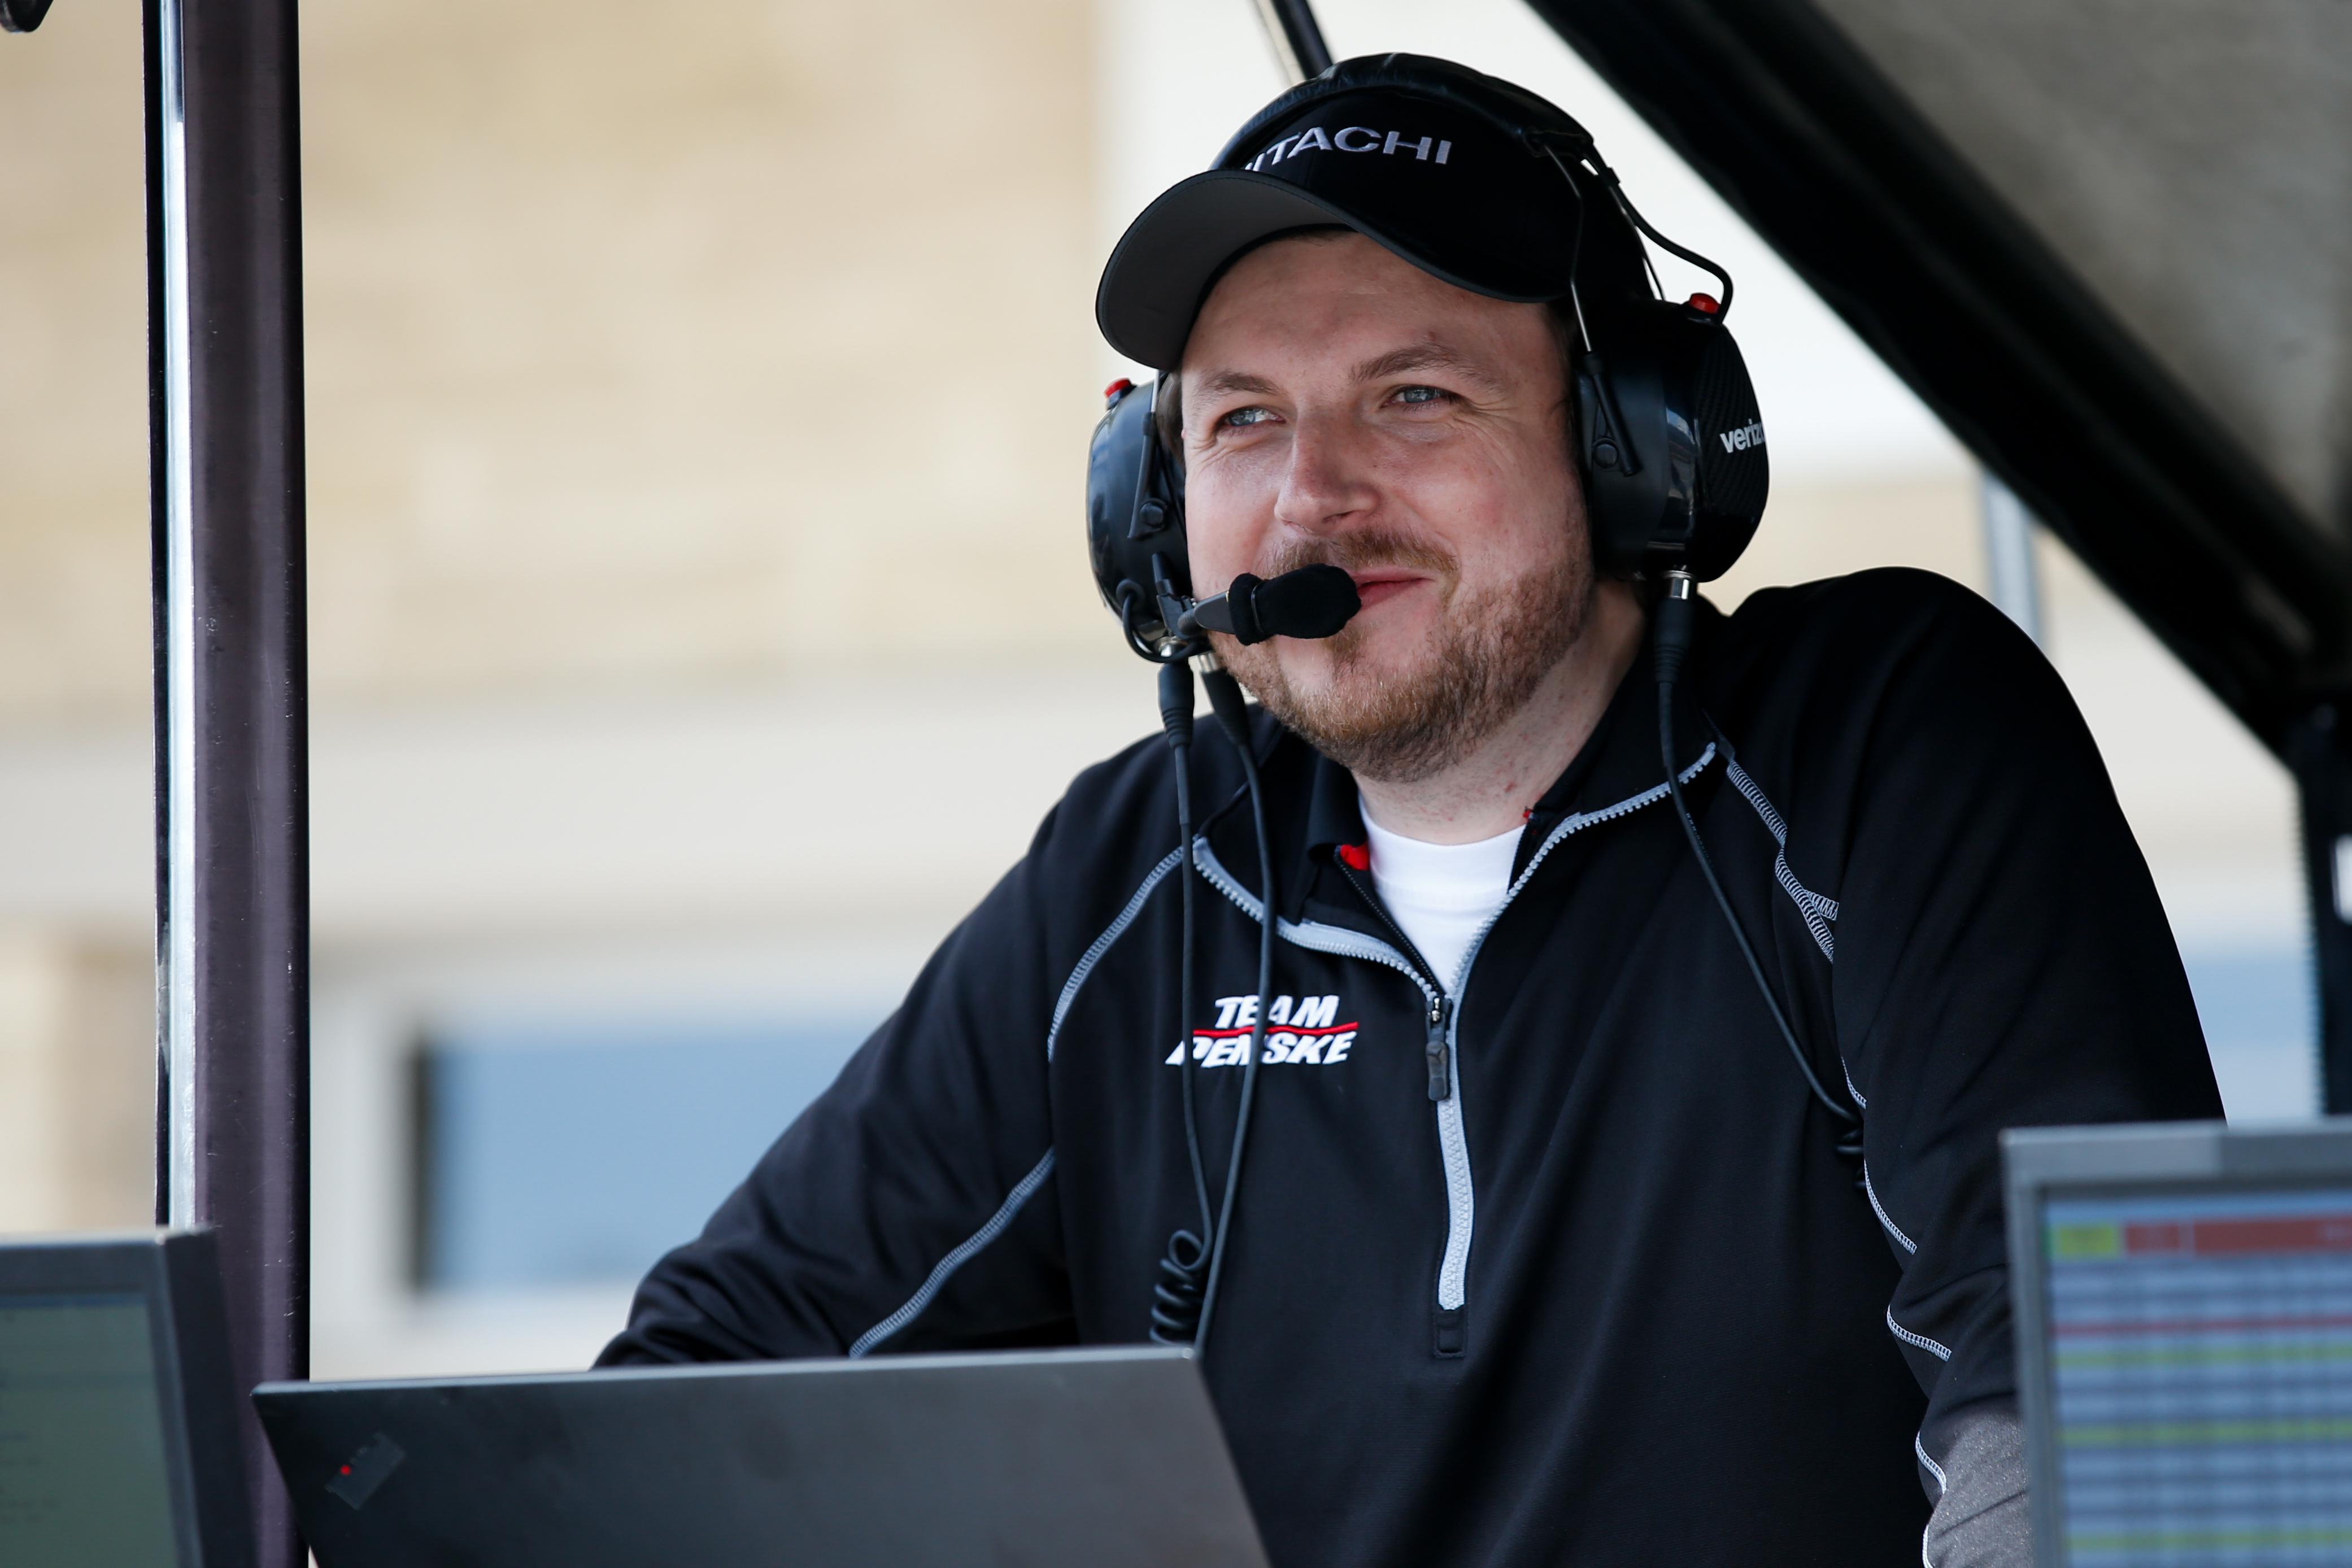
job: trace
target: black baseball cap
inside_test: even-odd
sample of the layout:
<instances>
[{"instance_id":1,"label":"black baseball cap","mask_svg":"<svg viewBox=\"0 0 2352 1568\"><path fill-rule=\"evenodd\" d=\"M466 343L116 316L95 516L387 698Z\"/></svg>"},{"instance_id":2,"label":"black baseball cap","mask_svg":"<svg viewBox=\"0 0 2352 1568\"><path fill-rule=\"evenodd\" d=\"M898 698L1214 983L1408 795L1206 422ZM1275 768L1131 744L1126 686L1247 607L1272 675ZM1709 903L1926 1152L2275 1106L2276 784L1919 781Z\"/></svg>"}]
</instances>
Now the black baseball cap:
<instances>
[{"instance_id":1,"label":"black baseball cap","mask_svg":"<svg viewBox=\"0 0 2352 1568\"><path fill-rule=\"evenodd\" d=\"M1361 233L1437 278L1475 292L1509 301L1545 302L1568 296L1572 278L1622 272L1631 235L1603 197L1606 222L1579 224L1585 201L1572 153L1559 152L1562 136L1591 145L1573 120L1536 95L1447 61L1395 55L1347 60L1271 103L1228 145L1212 170L1180 182L1151 203L1119 239L1104 270L1096 300L1098 327L1116 351L1162 371L1176 366L1205 295L1232 261L1262 241L1307 227L1342 226ZM1551 152L1521 130L1552 132Z\"/></svg>"}]
</instances>

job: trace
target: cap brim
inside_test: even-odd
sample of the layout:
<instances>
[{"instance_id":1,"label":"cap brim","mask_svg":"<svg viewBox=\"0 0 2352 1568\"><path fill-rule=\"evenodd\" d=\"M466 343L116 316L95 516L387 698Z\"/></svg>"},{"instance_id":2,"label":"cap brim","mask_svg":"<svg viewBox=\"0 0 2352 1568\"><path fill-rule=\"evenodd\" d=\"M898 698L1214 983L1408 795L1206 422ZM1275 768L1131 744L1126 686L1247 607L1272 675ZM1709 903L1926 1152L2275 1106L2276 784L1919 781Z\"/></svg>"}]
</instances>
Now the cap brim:
<instances>
[{"instance_id":1,"label":"cap brim","mask_svg":"<svg viewBox=\"0 0 2352 1568\"><path fill-rule=\"evenodd\" d=\"M1244 170L1220 170L1196 174L1164 192L1132 222L1113 250L1099 283L1096 308L1098 329L1117 353L1161 371L1176 368L1204 296L1220 269L1238 253L1265 238L1299 228L1337 225L1357 230L1442 280L1494 298L1534 303L1555 296L1511 292L1455 274L1339 207L1279 178Z\"/></svg>"}]
</instances>

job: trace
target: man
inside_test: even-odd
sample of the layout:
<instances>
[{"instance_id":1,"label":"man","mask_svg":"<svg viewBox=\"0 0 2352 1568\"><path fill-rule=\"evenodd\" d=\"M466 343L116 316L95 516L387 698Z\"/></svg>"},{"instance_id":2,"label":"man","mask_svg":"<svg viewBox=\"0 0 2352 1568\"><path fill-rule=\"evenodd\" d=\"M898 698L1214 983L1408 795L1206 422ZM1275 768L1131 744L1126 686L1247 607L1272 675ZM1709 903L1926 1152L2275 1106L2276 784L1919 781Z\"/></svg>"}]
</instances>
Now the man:
<instances>
[{"instance_id":1,"label":"man","mask_svg":"<svg viewBox=\"0 0 2352 1568\"><path fill-rule=\"evenodd\" d=\"M1204 731L1194 761L1202 836L1189 859L1175 843L1170 755L1156 738L1081 775L1014 869L932 959L906 1001L694 1241L657 1265L606 1361L705 1360L1144 1339L1166 1238L1198 1215L1170 1022L1185 1018L1211 1173L1224 1170L1250 1026L1266 1012L1257 1110L1204 1366L1276 1563L1897 1563L2026 1561L1995 1142L2005 1125L2218 1115L2218 1098L2170 933L2087 731L2033 646L1971 595L1923 574L1886 573L1754 595L1728 619L1701 605L1675 731L1688 806L1828 1104L1800 1073L1665 795L1645 584L1597 568L1570 416L1577 332L1558 258L1561 173L1463 109L1458 95L1527 103L1459 67L1425 92L1349 61L1371 86L1281 100L1222 162L1139 219L1106 274L1099 311L1116 343L1171 372L1195 585L1330 562L1354 577L1363 607L1336 638L1215 646L1252 693L1281 929L1270 995L1256 996L1258 865L1236 752ZM1181 878L1200 893L1196 994L1175 996ZM1860 1119L1860 1161L1839 1150L1846 1116Z\"/></svg>"}]
</instances>

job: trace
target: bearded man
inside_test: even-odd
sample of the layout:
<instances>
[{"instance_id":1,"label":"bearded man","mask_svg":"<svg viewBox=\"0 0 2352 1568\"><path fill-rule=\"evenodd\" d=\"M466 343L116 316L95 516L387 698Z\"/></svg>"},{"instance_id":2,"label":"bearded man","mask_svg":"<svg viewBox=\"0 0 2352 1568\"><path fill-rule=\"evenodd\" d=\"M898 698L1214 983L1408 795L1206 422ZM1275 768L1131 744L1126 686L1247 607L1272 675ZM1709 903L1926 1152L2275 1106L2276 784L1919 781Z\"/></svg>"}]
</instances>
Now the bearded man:
<instances>
[{"instance_id":1,"label":"bearded man","mask_svg":"<svg viewBox=\"0 0 2352 1568\"><path fill-rule=\"evenodd\" d=\"M1139 219L1106 272L1097 312L1115 345L1160 369L1163 434L1182 470L1192 580L1204 592L1316 563L1346 569L1362 608L1332 639L1215 644L1248 690L1279 935L1269 987L1257 984L1264 881L1239 749L1204 728L1192 762L1202 831L1179 844L1171 754L1156 737L1079 776L1016 866L923 970L905 1002L692 1242L656 1267L607 1362L694 1361L1145 1340L1168 1238L1206 1207L1184 1131L1192 1080L1208 1174L1226 1171L1254 1026L1265 1032L1250 1159L1228 1230L1205 1373L1276 1564L1894 1563L2027 1561L1995 1140L2006 1125L2218 1115L2218 1097L2167 921L2084 723L2032 643L1969 592L1925 574L1885 572L1752 595L1728 617L1700 603L1675 727L1684 797L1723 883L1718 903L1666 788L1649 628L1657 585L1597 565L1571 411L1579 348L1560 171L1494 127L1529 100L1459 67L1343 61ZM1177 994L1185 883L1197 894L1194 991Z\"/></svg>"}]
</instances>

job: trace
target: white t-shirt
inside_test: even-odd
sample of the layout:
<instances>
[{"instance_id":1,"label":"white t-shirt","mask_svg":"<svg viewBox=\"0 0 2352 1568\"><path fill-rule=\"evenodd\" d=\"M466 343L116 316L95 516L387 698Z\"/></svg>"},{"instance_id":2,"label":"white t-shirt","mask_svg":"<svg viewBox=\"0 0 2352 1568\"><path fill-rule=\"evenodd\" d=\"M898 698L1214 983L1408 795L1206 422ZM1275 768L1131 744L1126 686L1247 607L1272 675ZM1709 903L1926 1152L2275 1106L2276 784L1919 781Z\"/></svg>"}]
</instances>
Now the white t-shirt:
<instances>
[{"instance_id":1,"label":"white t-shirt","mask_svg":"<svg viewBox=\"0 0 2352 1568\"><path fill-rule=\"evenodd\" d=\"M1371 822L1367 813L1370 875L1381 900L1418 952L1433 966L1449 995L1456 990L1471 944L1505 901L1523 826L1483 841L1459 845L1438 845L1391 833Z\"/></svg>"}]
</instances>

